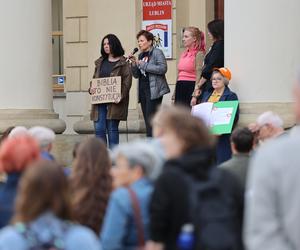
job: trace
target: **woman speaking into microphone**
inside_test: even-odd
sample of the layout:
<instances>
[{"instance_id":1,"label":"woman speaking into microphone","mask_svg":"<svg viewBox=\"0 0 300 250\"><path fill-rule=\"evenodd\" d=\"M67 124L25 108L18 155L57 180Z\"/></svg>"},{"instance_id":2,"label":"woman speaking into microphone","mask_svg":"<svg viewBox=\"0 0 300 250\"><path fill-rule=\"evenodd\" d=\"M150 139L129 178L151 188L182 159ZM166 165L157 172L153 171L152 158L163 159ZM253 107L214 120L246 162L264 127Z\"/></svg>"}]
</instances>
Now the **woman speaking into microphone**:
<instances>
[{"instance_id":1,"label":"woman speaking into microphone","mask_svg":"<svg viewBox=\"0 0 300 250\"><path fill-rule=\"evenodd\" d=\"M152 137L152 129L150 123L151 116L156 112L157 108L162 102L163 95L170 92L169 86L168 86L165 75L167 71L167 63L163 52L159 49L153 47L153 42L154 38L153 34L145 30L141 30L137 35L138 45L141 52L137 60L132 54L129 58L132 63L132 72L133 76L139 80L138 94L146 127L146 133L148 137Z\"/></svg>"},{"instance_id":2,"label":"woman speaking into microphone","mask_svg":"<svg viewBox=\"0 0 300 250\"><path fill-rule=\"evenodd\" d=\"M94 125L96 137L101 138L107 145L107 139L106 137L108 133L109 148L113 148L113 146L119 144L119 124L120 120L127 120L129 100L129 93L132 82L132 76L129 64L126 62L126 58L124 56L124 50L119 39L113 34L108 34L102 39L101 46L101 57L95 61L95 69L93 78L100 78L121 76L121 100L113 103L92 104L91 112L90 116L92 121L94 121ZM88 92L91 94L91 87Z\"/></svg>"}]
</instances>

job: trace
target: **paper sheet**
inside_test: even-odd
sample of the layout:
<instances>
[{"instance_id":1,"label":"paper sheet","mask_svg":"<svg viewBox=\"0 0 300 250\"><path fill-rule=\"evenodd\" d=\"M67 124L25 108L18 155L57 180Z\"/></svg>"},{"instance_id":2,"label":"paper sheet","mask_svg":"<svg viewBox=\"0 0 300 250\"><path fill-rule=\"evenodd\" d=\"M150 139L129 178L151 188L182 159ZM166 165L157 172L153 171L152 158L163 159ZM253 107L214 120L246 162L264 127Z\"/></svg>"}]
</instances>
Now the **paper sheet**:
<instances>
[{"instance_id":1,"label":"paper sheet","mask_svg":"<svg viewBox=\"0 0 300 250\"><path fill-rule=\"evenodd\" d=\"M201 103L192 107L192 112L191 110L192 115L203 120L206 125L210 127L211 125L211 114L213 106L213 103L205 102L207 103Z\"/></svg>"},{"instance_id":2,"label":"paper sheet","mask_svg":"<svg viewBox=\"0 0 300 250\"><path fill-rule=\"evenodd\" d=\"M214 107L212 110L211 117L211 124L216 125L226 125L230 123L233 111L233 108L218 108Z\"/></svg>"}]
</instances>

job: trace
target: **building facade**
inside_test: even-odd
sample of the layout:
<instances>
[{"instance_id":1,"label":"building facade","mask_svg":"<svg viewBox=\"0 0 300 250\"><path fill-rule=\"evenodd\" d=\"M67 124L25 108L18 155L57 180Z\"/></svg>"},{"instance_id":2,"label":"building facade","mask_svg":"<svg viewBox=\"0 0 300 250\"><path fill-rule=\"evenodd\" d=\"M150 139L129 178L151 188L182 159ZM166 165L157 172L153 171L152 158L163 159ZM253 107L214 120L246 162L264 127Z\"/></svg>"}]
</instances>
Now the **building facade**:
<instances>
[{"instance_id":1,"label":"building facade","mask_svg":"<svg viewBox=\"0 0 300 250\"><path fill-rule=\"evenodd\" d=\"M94 61L100 56L100 44L102 37L108 33L115 33L119 38L128 54L136 45L136 34L142 27L142 0L51 0L10 0L5 7L0 9L1 27L4 33L0 48L1 91L0 106L0 130L2 131L9 126L19 124L29 126L38 124L52 127L58 133L90 133L94 130L88 116L90 107L90 99L87 92L94 68ZM224 16L225 24L225 65L231 69L233 75L230 87L238 94L241 104L241 126L254 121L257 115L267 110L273 110L283 117L286 127L294 124L291 108L292 104L292 87L296 66L300 64L300 52L297 48L300 43L300 34L297 30L300 18L297 12L300 6L300 0L268 0L264 1L256 0L249 1L231 0L220 1L208 0L172 0L172 30L173 58L168 60L168 68L167 79L172 92L163 99L169 104L176 81L177 73L176 67L178 58L183 49L181 45L182 29L187 26L196 26L207 33L206 24L217 16ZM137 83L135 79L130 94L129 120L120 125L122 131L136 132L143 131L144 126L137 100ZM51 74L55 80L59 75L65 75L64 88L62 93L55 85L53 100ZM56 52L52 54L52 50L61 52L59 57ZM51 4L55 14L51 15ZM52 57L56 64L51 64ZM51 31L53 36L51 46Z\"/></svg>"}]
</instances>

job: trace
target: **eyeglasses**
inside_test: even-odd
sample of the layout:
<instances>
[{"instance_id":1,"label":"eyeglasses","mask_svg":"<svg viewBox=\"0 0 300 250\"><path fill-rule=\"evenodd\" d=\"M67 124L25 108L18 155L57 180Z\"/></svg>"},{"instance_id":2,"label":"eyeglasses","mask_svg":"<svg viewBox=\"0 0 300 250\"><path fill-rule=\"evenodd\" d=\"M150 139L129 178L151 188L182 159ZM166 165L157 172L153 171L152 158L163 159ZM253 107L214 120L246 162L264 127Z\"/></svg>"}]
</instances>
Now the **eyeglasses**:
<instances>
[{"instance_id":1,"label":"eyeglasses","mask_svg":"<svg viewBox=\"0 0 300 250\"><path fill-rule=\"evenodd\" d=\"M211 78L212 81L220 81L224 79L220 77L219 77L217 78Z\"/></svg>"}]
</instances>

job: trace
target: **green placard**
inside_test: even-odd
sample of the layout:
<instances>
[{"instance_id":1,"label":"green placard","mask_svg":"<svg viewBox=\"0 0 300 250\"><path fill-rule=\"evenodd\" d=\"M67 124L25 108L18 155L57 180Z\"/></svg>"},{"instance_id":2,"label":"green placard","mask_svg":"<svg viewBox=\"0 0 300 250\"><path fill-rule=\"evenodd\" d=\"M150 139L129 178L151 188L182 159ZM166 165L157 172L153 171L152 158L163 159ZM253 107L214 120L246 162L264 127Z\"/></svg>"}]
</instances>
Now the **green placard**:
<instances>
[{"instance_id":1,"label":"green placard","mask_svg":"<svg viewBox=\"0 0 300 250\"><path fill-rule=\"evenodd\" d=\"M211 130L213 134L218 134L216 135L225 134L230 134L232 130L235 116L238 108L239 102L237 101L220 101L222 102L218 102L214 103L212 111L212 125Z\"/></svg>"}]
</instances>

